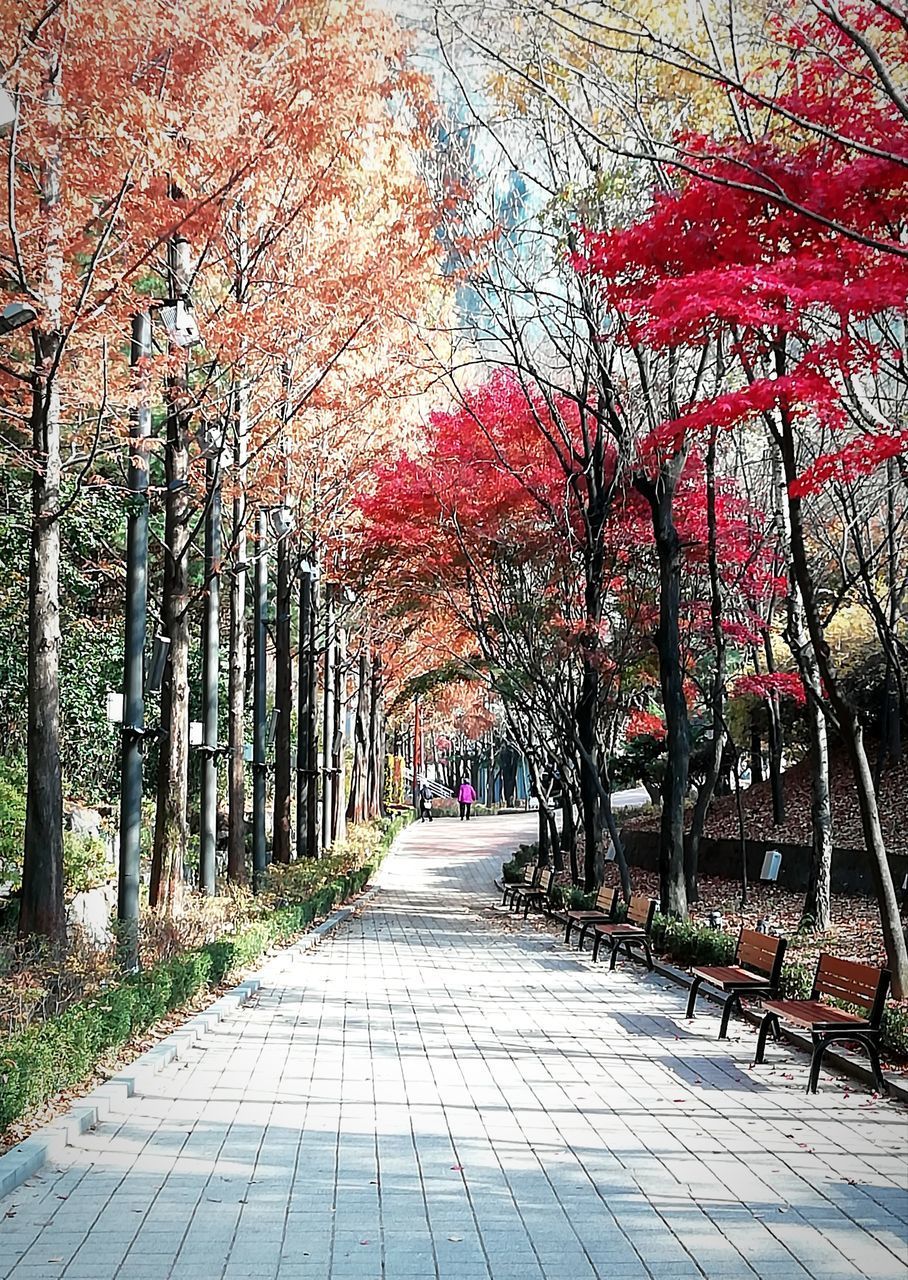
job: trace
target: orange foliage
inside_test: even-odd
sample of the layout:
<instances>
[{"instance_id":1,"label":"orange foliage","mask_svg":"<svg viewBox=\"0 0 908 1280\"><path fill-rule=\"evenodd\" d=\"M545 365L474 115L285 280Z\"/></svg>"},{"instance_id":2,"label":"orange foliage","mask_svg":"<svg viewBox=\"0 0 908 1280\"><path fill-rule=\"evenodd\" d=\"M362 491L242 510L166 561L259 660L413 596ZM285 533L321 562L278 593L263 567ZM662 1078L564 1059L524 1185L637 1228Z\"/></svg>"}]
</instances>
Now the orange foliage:
<instances>
[{"instance_id":1,"label":"orange foliage","mask_svg":"<svg viewBox=\"0 0 908 1280\"><path fill-rule=\"evenodd\" d=\"M433 209L417 164L428 100L426 85L405 68L406 37L389 17L355 2L338 11L303 0L196 0L189 6L166 0L72 0L57 9L42 0L25 0L0 9L0 58L19 103L19 127L2 146L12 149L12 164L0 163L0 203L13 214L0 240L0 287L36 307L39 326L60 328L65 341L57 379L69 438L96 432L116 447L125 428L130 395L126 357L130 315L167 296L166 242L177 233L191 242L193 310L205 344L192 353L188 403L206 421L225 421L240 370L249 395L253 496L272 501L287 482L322 537L335 533L359 467L404 430L406 396L417 387L418 326L439 303ZM26 384L34 353L25 329L3 345L10 369L0 387L9 419L24 421L29 409ZM56 168L61 200L48 211L36 177ZM161 386L168 358L156 353L152 388ZM59 246L62 271L48 272L49 250ZM239 257L245 266L239 298L235 287ZM290 378L289 409L282 372L286 363Z\"/></svg>"}]
</instances>

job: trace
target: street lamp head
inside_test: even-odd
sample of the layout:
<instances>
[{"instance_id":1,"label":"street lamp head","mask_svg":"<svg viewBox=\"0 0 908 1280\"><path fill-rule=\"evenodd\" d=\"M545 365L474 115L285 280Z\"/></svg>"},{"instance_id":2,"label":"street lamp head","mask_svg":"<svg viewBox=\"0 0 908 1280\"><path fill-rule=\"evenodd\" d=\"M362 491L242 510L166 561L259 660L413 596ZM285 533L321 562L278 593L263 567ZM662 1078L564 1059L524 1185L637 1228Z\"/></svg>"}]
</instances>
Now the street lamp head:
<instances>
[{"instance_id":1,"label":"street lamp head","mask_svg":"<svg viewBox=\"0 0 908 1280\"><path fill-rule=\"evenodd\" d=\"M0 88L0 138L12 132L16 119L16 102L5 89Z\"/></svg>"},{"instance_id":2,"label":"street lamp head","mask_svg":"<svg viewBox=\"0 0 908 1280\"><path fill-rule=\"evenodd\" d=\"M37 317L36 310L27 304L19 302L10 302L0 313L0 336L4 336L18 329L33 323Z\"/></svg>"},{"instance_id":3,"label":"street lamp head","mask_svg":"<svg viewBox=\"0 0 908 1280\"><path fill-rule=\"evenodd\" d=\"M159 633L155 638L151 659L149 664L145 688L145 694L155 694L160 693L161 689L170 646L170 638Z\"/></svg>"},{"instance_id":4,"label":"street lamp head","mask_svg":"<svg viewBox=\"0 0 908 1280\"><path fill-rule=\"evenodd\" d=\"M169 342L174 346L187 350L201 343L200 331L188 302L181 299L166 301L160 308L160 318Z\"/></svg>"},{"instance_id":5,"label":"street lamp head","mask_svg":"<svg viewBox=\"0 0 908 1280\"><path fill-rule=\"evenodd\" d=\"M280 539L286 537L292 530L294 526L294 519L292 510L285 504L271 509L268 513L268 519L275 538Z\"/></svg>"}]
</instances>

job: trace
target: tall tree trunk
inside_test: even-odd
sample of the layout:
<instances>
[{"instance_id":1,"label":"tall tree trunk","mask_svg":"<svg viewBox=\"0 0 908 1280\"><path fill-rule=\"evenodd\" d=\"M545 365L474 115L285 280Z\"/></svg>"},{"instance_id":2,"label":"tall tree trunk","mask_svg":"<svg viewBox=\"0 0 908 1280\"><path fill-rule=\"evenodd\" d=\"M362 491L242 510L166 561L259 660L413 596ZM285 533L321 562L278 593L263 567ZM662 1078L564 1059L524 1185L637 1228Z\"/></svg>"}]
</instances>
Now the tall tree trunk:
<instances>
[{"instance_id":1,"label":"tall tree trunk","mask_svg":"<svg viewBox=\"0 0 908 1280\"><path fill-rule=\"evenodd\" d=\"M370 711L368 705L371 683L368 667L368 654L366 645L362 643L357 666L357 684L356 707L353 730L353 748L347 817L350 822L356 823L365 821L368 816L368 731Z\"/></svg>"},{"instance_id":2,"label":"tall tree trunk","mask_svg":"<svg viewBox=\"0 0 908 1280\"><path fill-rule=\"evenodd\" d=\"M560 873L564 871L564 856L559 837L555 811L550 801L545 804L545 815L548 828L548 840L553 871Z\"/></svg>"},{"instance_id":3,"label":"tall tree trunk","mask_svg":"<svg viewBox=\"0 0 908 1280\"><path fill-rule=\"evenodd\" d=\"M560 838L560 845L562 852L567 854L571 875L572 884L577 882L578 867L577 860L577 836L576 819L573 796L571 790L565 785L562 794L562 820Z\"/></svg>"},{"instance_id":4,"label":"tall tree trunk","mask_svg":"<svg viewBox=\"0 0 908 1280\"><path fill-rule=\"evenodd\" d=\"M548 867L550 860L550 829L547 814L547 809L541 789L537 792L539 803L537 814L537 831L538 851L537 864L541 867Z\"/></svg>"},{"instance_id":5,"label":"tall tree trunk","mask_svg":"<svg viewBox=\"0 0 908 1280\"><path fill-rule=\"evenodd\" d=\"M306 815L306 849L308 858L318 858L320 854L319 835L318 715L318 677L317 644L318 597L317 580L313 574L310 586L310 604L307 658L308 711L306 736L308 757L307 770Z\"/></svg>"},{"instance_id":6,"label":"tall tree trunk","mask_svg":"<svg viewBox=\"0 0 908 1280\"><path fill-rule=\"evenodd\" d=\"M380 816L384 810L384 783L385 761L384 722L382 702L382 665L381 654L373 649L371 667L371 682L368 744L368 786L367 817L374 818Z\"/></svg>"},{"instance_id":7,"label":"tall tree trunk","mask_svg":"<svg viewBox=\"0 0 908 1280\"><path fill-rule=\"evenodd\" d=\"M687 791L690 747L687 704L684 696L680 628L681 562L680 541L672 513L673 486L663 479L649 491L659 568L659 622L657 634L661 689L666 725L667 758L662 790L662 807L660 841L660 904L663 914L683 919L688 915L684 861L684 806Z\"/></svg>"},{"instance_id":8,"label":"tall tree trunk","mask_svg":"<svg viewBox=\"0 0 908 1280\"><path fill-rule=\"evenodd\" d=\"M19 923L20 937L38 933L59 941L66 935L63 890L62 786L60 739L59 665L61 646L59 591L61 447L60 432L60 406L55 367L59 356L63 273L62 230L60 222L61 176L60 133L62 105L60 61L48 62L44 87L48 141L47 156L41 176L41 207L47 221L47 238L44 248L45 308L40 327L33 330L35 367L32 377L31 431L32 435L32 508L29 567L27 733L27 785L24 854Z\"/></svg>"},{"instance_id":9,"label":"tall tree trunk","mask_svg":"<svg viewBox=\"0 0 908 1280\"><path fill-rule=\"evenodd\" d=\"M763 782L762 740L759 728L754 724L750 724L750 772L752 785Z\"/></svg>"},{"instance_id":10,"label":"tall tree trunk","mask_svg":"<svg viewBox=\"0 0 908 1280\"><path fill-rule=\"evenodd\" d=\"M201 765L198 886L201 892L212 896L216 891L217 835L218 821L218 768L220 641L221 481L219 456L207 458L206 471L205 572L206 584L202 633L203 746Z\"/></svg>"},{"instance_id":11,"label":"tall tree trunk","mask_svg":"<svg viewBox=\"0 0 908 1280\"><path fill-rule=\"evenodd\" d=\"M698 877L699 849L709 811L721 769L726 736L724 711L725 703L726 643L722 620L722 604L718 562L719 552L717 530L716 495L716 429L712 428L706 458L706 490L711 629L713 641L713 671L710 693L712 738L707 770L694 807L686 851L685 885L688 904L699 900Z\"/></svg>"},{"instance_id":12,"label":"tall tree trunk","mask_svg":"<svg viewBox=\"0 0 908 1280\"><path fill-rule=\"evenodd\" d=\"M314 754L312 738L315 733L313 706L315 697L314 642L314 575L308 562L300 571L298 646L297 743L296 771L296 847L298 859L317 855L317 849L310 842L308 816L310 804L310 793L317 790L316 774L310 771L316 768L311 761Z\"/></svg>"},{"instance_id":13,"label":"tall tree trunk","mask_svg":"<svg viewBox=\"0 0 908 1280\"><path fill-rule=\"evenodd\" d=\"M607 767L603 771L601 798L605 822L614 849L624 901L629 903L632 890L630 874L622 838L615 816L611 801L611 785Z\"/></svg>"},{"instance_id":14,"label":"tall tree trunk","mask_svg":"<svg viewBox=\"0 0 908 1280\"><path fill-rule=\"evenodd\" d=\"M767 698L768 724L769 769L773 810L773 820L775 825L784 824L786 815L783 771L782 767L784 744L779 693L774 692ZM772 649L771 636L769 629L763 629L763 641L767 672L771 673L775 671L775 662Z\"/></svg>"},{"instance_id":15,"label":"tall tree trunk","mask_svg":"<svg viewBox=\"0 0 908 1280\"><path fill-rule=\"evenodd\" d=\"M288 864L291 860L292 746L293 669L291 626L291 579L288 540L286 536L278 542L275 637L275 704L278 710L275 740L274 789L272 860L277 863Z\"/></svg>"},{"instance_id":16,"label":"tall tree trunk","mask_svg":"<svg viewBox=\"0 0 908 1280\"><path fill-rule=\"evenodd\" d=\"M234 403L235 425L234 452L236 483L232 512L232 542L234 549L234 561L231 585L228 648L228 835L227 868L228 880L234 884L246 884L247 878L245 797L246 793L245 743L246 737L247 651L246 607L247 551L245 480L248 420L248 399L245 386L239 383L235 391Z\"/></svg>"},{"instance_id":17,"label":"tall tree trunk","mask_svg":"<svg viewBox=\"0 0 908 1280\"><path fill-rule=\"evenodd\" d=\"M806 619L803 593L793 561L791 517L784 475L778 474L777 481L780 532L789 562L788 577L786 637L800 674L807 698L806 712L810 742L811 780L811 856L806 894L802 912L802 921L823 932L830 927L831 868L832 858L832 818L829 776L829 756L826 718L823 706L823 689L816 649ZM777 469L783 459L776 454Z\"/></svg>"},{"instance_id":18,"label":"tall tree trunk","mask_svg":"<svg viewBox=\"0 0 908 1280\"><path fill-rule=\"evenodd\" d=\"M335 684L334 697L334 726L332 746L332 768L334 780L332 820L332 843L341 843L346 839L345 774L345 737L347 702L346 633L344 628L338 627L337 634L334 673Z\"/></svg>"},{"instance_id":19,"label":"tall tree trunk","mask_svg":"<svg viewBox=\"0 0 908 1280\"><path fill-rule=\"evenodd\" d=\"M35 336L36 356L32 411L33 461L29 588L27 787L24 857L19 920L20 937L41 934L59 941L66 935L63 890L62 787L60 735L59 664L61 645L59 609L59 575L60 535L58 518L61 476L59 398L54 380L48 383L44 375L56 356L57 334Z\"/></svg>"},{"instance_id":20,"label":"tall tree trunk","mask_svg":"<svg viewBox=\"0 0 908 1280\"><path fill-rule=\"evenodd\" d=\"M183 376L171 374L167 381L167 434L165 452L166 495L162 611L164 632L170 639L169 660L162 689L161 712L162 740L159 759L156 816L149 897L150 905L170 913L178 908L188 841L189 692L188 669L190 635L189 616L190 593L189 570L190 516L189 487L189 412L187 408L187 386L185 368ZM185 298L190 276L189 244L177 236L168 243L168 268L171 297ZM170 356L179 355L179 349L171 346Z\"/></svg>"},{"instance_id":21,"label":"tall tree trunk","mask_svg":"<svg viewBox=\"0 0 908 1280\"><path fill-rule=\"evenodd\" d=\"M829 781L829 753L826 721L821 702L822 688L816 664L812 661L811 692L806 710L812 763L811 819L812 827L811 855L807 888L802 911L801 928L811 927L824 932L831 927L831 870L833 845L831 799Z\"/></svg>"},{"instance_id":22,"label":"tall tree trunk","mask_svg":"<svg viewBox=\"0 0 908 1280\"><path fill-rule=\"evenodd\" d=\"M335 780L331 769L334 726L334 687L335 633L336 629L333 590L330 584L325 585L325 642L323 663L322 708L322 770L321 843L324 850L330 849L332 840L333 793Z\"/></svg>"},{"instance_id":23,"label":"tall tree trunk","mask_svg":"<svg viewBox=\"0 0 908 1280\"><path fill-rule=\"evenodd\" d=\"M599 690L599 674L591 664L585 662L582 674L581 687L575 714L579 752L579 791L584 842L584 890L589 893L598 887L598 860L600 856L603 838L603 817L597 778L597 764L599 749L597 718Z\"/></svg>"},{"instance_id":24,"label":"tall tree trunk","mask_svg":"<svg viewBox=\"0 0 908 1280\"><path fill-rule=\"evenodd\" d=\"M864 838L876 891L894 996L897 1000L908 996L908 953L892 876L881 828L877 799L859 720L841 689L825 636L816 600L804 533L801 499L791 493L791 485L798 474L792 424L784 415L781 442L786 485L788 515L790 521L793 570L801 592L806 623L824 687L850 760L861 817Z\"/></svg>"},{"instance_id":25,"label":"tall tree trunk","mask_svg":"<svg viewBox=\"0 0 908 1280\"><path fill-rule=\"evenodd\" d=\"M513 808L516 802L517 778L520 757L511 743L504 743L500 753L500 768L503 797L505 804L508 808Z\"/></svg>"},{"instance_id":26,"label":"tall tree trunk","mask_svg":"<svg viewBox=\"0 0 908 1280\"><path fill-rule=\"evenodd\" d=\"M245 759L248 643L246 617L247 573L247 530L246 476L248 444L248 391L244 361L241 359L234 391L233 404L235 486L232 508L232 541L234 561L231 583L228 646L228 827L227 876L230 883L239 885L247 883L246 824L246 764ZM247 223L245 209L241 204L237 205L235 294L241 306L246 298L248 258Z\"/></svg>"},{"instance_id":27,"label":"tall tree trunk","mask_svg":"<svg viewBox=\"0 0 908 1280\"><path fill-rule=\"evenodd\" d=\"M170 912L178 908L188 839L189 685L188 681L189 635L189 568L188 559L190 532L188 423L180 404L182 383L173 379L168 389L169 398L165 460L166 494L162 614L164 634L170 638L169 657L161 692L161 722L162 738L158 767L156 816L149 897L150 906Z\"/></svg>"}]
</instances>

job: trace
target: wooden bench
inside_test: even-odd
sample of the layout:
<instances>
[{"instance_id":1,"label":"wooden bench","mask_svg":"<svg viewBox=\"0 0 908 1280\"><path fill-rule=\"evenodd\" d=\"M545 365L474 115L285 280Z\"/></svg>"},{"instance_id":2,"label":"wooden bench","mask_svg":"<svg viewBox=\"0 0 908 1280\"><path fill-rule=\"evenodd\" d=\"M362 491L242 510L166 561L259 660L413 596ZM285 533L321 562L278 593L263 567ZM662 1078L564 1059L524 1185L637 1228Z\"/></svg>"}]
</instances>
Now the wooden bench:
<instances>
[{"instance_id":1,"label":"wooden bench","mask_svg":"<svg viewBox=\"0 0 908 1280\"><path fill-rule=\"evenodd\" d=\"M505 883L503 887L502 906L508 905L511 898L519 891L525 888L531 887L535 884L539 869L535 864L527 864L524 868L523 877L521 881Z\"/></svg>"},{"instance_id":2,"label":"wooden bench","mask_svg":"<svg viewBox=\"0 0 908 1280\"><path fill-rule=\"evenodd\" d=\"M554 880L554 872L550 869L545 867L540 873L536 884L528 888L521 887L518 899L518 906L522 901L524 918L527 918L530 908L541 911L545 910L550 898Z\"/></svg>"},{"instance_id":3,"label":"wooden bench","mask_svg":"<svg viewBox=\"0 0 908 1280\"><path fill-rule=\"evenodd\" d=\"M574 927L579 925L580 933L578 945L581 951L584 946L585 937L594 924L610 922L613 918L618 898L617 889L602 887L598 892L593 909L568 910L560 916L565 922L564 943L569 946L570 937Z\"/></svg>"},{"instance_id":4,"label":"wooden bench","mask_svg":"<svg viewBox=\"0 0 908 1280\"><path fill-rule=\"evenodd\" d=\"M727 966L699 967L692 969L692 978L686 1016L693 1019L696 999L702 982L720 990L728 997L724 1003L720 1024L719 1038L726 1038L729 1021L734 1008L740 1009L741 995L772 996L777 993L787 942L783 939L752 930L741 928L733 963Z\"/></svg>"},{"instance_id":5,"label":"wooden bench","mask_svg":"<svg viewBox=\"0 0 908 1280\"><path fill-rule=\"evenodd\" d=\"M610 971L614 970L619 949L623 946L629 959L633 959L632 948L637 947L643 950L648 969L652 970L653 966L650 946L649 935L657 905L656 901L641 895L632 895L628 905L626 921L622 923L594 923L593 961L597 959L601 944L605 940L610 950Z\"/></svg>"},{"instance_id":6,"label":"wooden bench","mask_svg":"<svg viewBox=\"0 0 908 1280\"><path fill-rule=\"evenodd\" d=\"M543 876L551 877L552 871L536 866L531 879L515 886L510 897L510 909L518 911L528 896L531 900L536 899Z\"/></svg>"},{"instance_id":7,"label":"wooden bench","mask_svg":"<svg viewBox=\"0 0 908 1280\"><path fill-rule=\"evenodd\" d=\"M876 1086L884 1094L888 1088L880 1069L879 1048L882 1018L890 982L890 973L880 968L837 958L824 953L819 958L810 1000L764 1001L764 1013L758 1036L755 1063L763 1063L767 1035L771 1029L775 1040L781 1039L781 1019L808 1029L814 1042L807 1092L816 1092L823 1053L831 1042L847 1040L859 1043L867 1052ZM862 1015L823 1001L824 996L862 1010Z\"/></svg>"}]
</instances>

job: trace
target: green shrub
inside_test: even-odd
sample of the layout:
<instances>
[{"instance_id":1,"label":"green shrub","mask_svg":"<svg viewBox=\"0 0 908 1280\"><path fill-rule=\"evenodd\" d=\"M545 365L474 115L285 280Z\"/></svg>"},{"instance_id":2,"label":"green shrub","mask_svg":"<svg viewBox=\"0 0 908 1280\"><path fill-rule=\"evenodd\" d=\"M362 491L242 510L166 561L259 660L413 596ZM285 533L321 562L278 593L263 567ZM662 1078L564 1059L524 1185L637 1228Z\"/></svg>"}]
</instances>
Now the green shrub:
<instances>
[{"instance_id":1,"label":"green shrub","mask_svg":"<svg viewBox=\"0 0 908 1280\"><path fill-rule=\"evenodd\" d=\"M657 912L654 918L651 935L655 948L678 963L685 965L727 965L733 960L737 937L718 929L664 916Z\"/></svg>"},{"instance_id":2,"label":"green shrub","mask_svg":"<svg viewBox=\"0 0 908 1280\"><path fill-rule=\"evenodd\" d=\"M903 1059L908 1059L908 1004L904 1003L898 1004L890 1003L885 1010L882 1023L882 1042L884 1049Z\"/></svg>"},{"instance_id":3,"label":"green shrub","mask_svg":"<svg viewBox=\"0 0 908 1280\"><path fill-rule=\"evenodd\" d=\"M580 886L575 886L570 887L569 898L569 906L571 910L590 910L594 908L597 894L593 892L586 893Z\"/></svg>"},{"instance_id":4,"label":"green shrub","mask_svg":"<svg viewBox=\"0 0 908 1280\"><path fill-rule=\"evenodd\" d=\"M510 859L502 865L502 878L505 883L518 883L523 880L525 868L530 864L535 863L538 858L538 843L531 844L520 844Z\"/></svg>"},{"instance_id":5,"label":"green shrub","mask_svg":"<svg viewBox=\"0 0 908 1280\"><path fill-rule=\"evenodd\" d=\"M25 821L26 799L26 785L24 764L19 760L0 759L0 883L9 883L17 889L21 882L22 855Z\"/></svg>"},{"instance_id":6,"label":"green shrub","mask_svg":"<svg viewBox=\"0 0 908 1280\"><path fill-rule=\"evenodd\" d=\"M782 998L801 1000L810 998L816 969L814 964L807 965L794 961L788 961L783 966L780 985Z\"/></svg>"},{"instance_id":7,"label":"green shrub","mask_svg":"<svg viewBox=\"0 0 908 1280\"><path fill-rule=\"evenodd\" d=\"M95 888L104 883L111 876L111 868L108 862L104 841L96 836L78 834L74 832L64 832L63 841L63 860L65 889L68 897Z\"/></svg>"}]
</instances>

